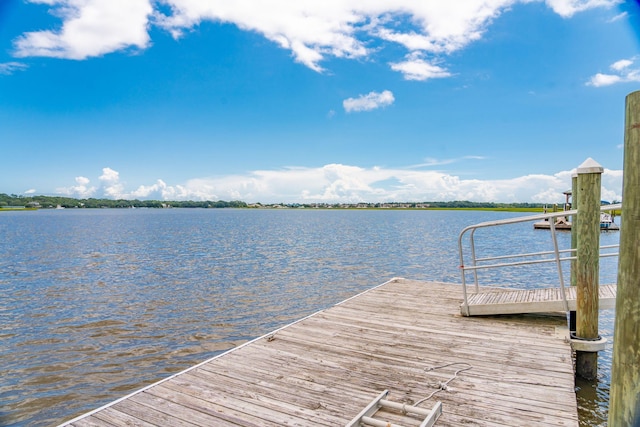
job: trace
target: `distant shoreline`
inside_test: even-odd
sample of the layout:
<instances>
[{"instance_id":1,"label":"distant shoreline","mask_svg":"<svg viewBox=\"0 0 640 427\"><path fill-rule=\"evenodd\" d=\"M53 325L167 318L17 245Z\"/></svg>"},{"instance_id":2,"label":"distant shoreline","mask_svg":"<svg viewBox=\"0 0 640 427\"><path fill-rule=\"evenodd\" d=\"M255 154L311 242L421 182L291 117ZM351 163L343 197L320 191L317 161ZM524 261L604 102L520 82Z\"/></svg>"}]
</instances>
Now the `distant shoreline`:
<instances>
[{"instance_id":1,"label":"distant shoreline","mask_svg":"<svg viewBox=\"0 0 640 427\"><path fill-rule=\"evenodd\" d=\"M259 207L231 207L231 209L272 210L292 210L296 209L311 210L372 210L387 211L391 210L398 211L485 211L512 212L521 212L542 213L545 209L537 207L524 208L512 207L353 207L349 206L345 207L334 207L330 206L322 207L295 207L281 206L275 207L271 205L266 205ZM60 210L60 208L50 207L30 207L0 206L0 212L5 211L26 211L49 210ZM81 209L131 209L131 207L71 207L70 210ZM171 206L170 209L215 209L217 208ZM163 208L134 207L134 209L161 209Z\"/></svg>"},{"instance_id":2,"label":"distant shoreline","mask_svg":"<svg viewBox=\"0 0 640 427\"><path fill-rule=\"evenodd\" d=\"M30 207L28 208L24 207L6 206L0 206L0 211L34 211L40 209L38 208L34 208Z\"/></svg>"},{"instance_id":3,"label":"distant shoreline","mask_svg":"<svg viewBox=\"0 0 640 427\"><path fill-rule=\"evenodd\" d=\"M124 199L79 199L67 197L49 196L21 196L13 194L9 195L0 193L0 210L18 209L93 208L237 208L260 209L369 209L454 210L478 210L524 212L543 212L545 207L549 210L562 210L563 204L551 204L520 202L501 203L495 202L474 202L466 200L448 201L392 202L309 202L249 203L238 200L226 201L222 200L180 201Z\"/></svg>"}]
</instances>

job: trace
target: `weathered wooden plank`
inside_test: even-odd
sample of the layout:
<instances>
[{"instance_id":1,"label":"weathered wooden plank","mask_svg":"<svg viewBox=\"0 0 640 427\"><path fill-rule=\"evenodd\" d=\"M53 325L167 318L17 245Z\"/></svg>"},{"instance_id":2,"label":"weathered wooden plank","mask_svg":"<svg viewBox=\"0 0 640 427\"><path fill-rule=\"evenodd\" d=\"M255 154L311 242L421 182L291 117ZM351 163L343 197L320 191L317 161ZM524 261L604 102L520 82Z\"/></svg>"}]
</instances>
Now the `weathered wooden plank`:
<instances>
[{"instance_id":1,"label":"weathered wooden plank","mask_svg":"<svg viewBox=\"0 0 640 427\"><path fill-rule=\"evenodd\" d=\"M463 317L457 311L462 297L458 286L405 280L396 280L278 331L269 337L265 337L167 380L78 422L86 426L93 422L114 425L135 425L136 420L154 425L221 425L225 426L344 425L385 388L391 391L391 400L411 404L439 390L439 385L451 379L456 370L469 365L473 368L462 372L441 391L420 406L429 408L436 400L443 401L444 412L438 422L438 426L578 425L570 347L557 333L566 320L539 316ZM511 304L530 297L528 292L517 291L504 296L499 292L487 293L489 300L503 298ZM413 420L393 411L383 411L380 418L402 425L412 425ZM468 364L428 370L452 362Z\"/></svg>"},{"instance_id":2,"label":"weathered wooden plank","mask_svg":"<svg viewBox=\"0 0 640 427\"><path fill-rule=\"evenodd\" d=\"M286 413L294 413L301 419L313 422L317 425L338 425L342 420L344 405L338 400L333 401L328 405L327 395L321 396L311 393L303 386L297 389L289 389L272 384L268 387L249 382L241 381L234 377L216 372L201 370L199 374L200 380L212 381L218 386L230 390L228 397L247 402L262 405ZM317 411L322 408L322 413Z\"/></svg>"},{"instance_id":3,"label":"weathered wooden plank","mask_svg":"<svg viewBox=\"0 0 640 427\"><path fill-rule=\"evenodd\" d=\"M176 391L186 396L184 404L190 407L203 407L210 411L215 411L236 418L242 419L246 425L254 425L268 427L278 427L277 423L271 422L265 419L262 411L257 415L245 410L245 405L234 405L233 402L223 397L225 391L215 387L210 384L191 377L189 372L171 381L166 382L161 385L165 388Z\"/></svg>"},{"instance_id":4,"label":"weathered wooden plank","mask_svg":"<svg viewBox=\"0 0 640 427\"><path fill-rule=\"evenodd\" d=\"M465 404L465 400L471 396L476 395L489 400L489 404L493 405L496 400L496 395L500 396L505 395L505 399L500 399L500 402L507 404L510 408L514 405L508 402L519 402L524 409L538 406L543 411L555 410L559 411L566 407L560 403L546 392L542 393L537 396L534 396L530 393L521 392L516 398L510 396L522 388L521 384L518 384L515 379L511 385L505 388L510 392L504 395L505 387L501 386L501 390L496 390L487 378L475 379L475 383L470 388L468 383L473 379L471 371L462 378L458 379L452 384L451 389L458 393L464 391L464 398L458 404ZM421 384L426 386L427 391L423 391L425 396L437 389L437 385L439 381L445 381L451 377L451 372L445 372L433 378L420 378L416 384L404 384L410 388L418 388ZM336 391L340 391L340 393L333 393L341 396L343 392L338 388L340 384L333 384L331 390ZM565 386L565 391L569 391L569 395L573 388L573 384L570 380ZM489 385L484 393L477 390L489 381ZM237 376L237 372L225 373L228 375ZM524 381L527 379L520 376L519 381ZM536 405L535 397L539 398L540 400ZM476 390L469 393L471 388L477 389ZM546 378L547 382L553 381Z\"/></svg>"},{"instance_id":5,"label":"weathered wooden plank","mask_svg":"<svg viewBox=\"0 0 640 427\"><path fill-rule=\"evenodd\" d=\"M316 410L320 408L325 408L327 413L339 418L349 409L353 409L353 405L349 403L352 399L362 398L361 393L354 391L349 387L340 390L330 386L327 380L319 384L310 380L308 375L305 379L295 375L288 376L285 382L265 381L256 382L255 378L268 374L267 370L263 367L252 366L251 370L241 369L226 369L218 371L200 371L199 375L203 381L212 381L232 386L236 388L241 387L250 392L260 393L269 396L281 398L307 409Z\"/></svg>"},{"instance_id":6,"label":"weathered wooden plank","mask_svg":"<svg viewBox=\"0 0 640 427\"><path fill-rule=\"evenodd\" d=\"M450 336L437 340L435 336L425 337L424 341L430 344L423 347L403 345L394 345L393 340L386 344L382 338L377 343L375 337L367 335L367 346L363 349L354 349L347 344L358 336L345 333L345 337L333 337L332 342L333 352L338 358L345 360L351 357L359 358L363 355L374 353L385 363L392 363L395 359L407 367L422 368L426 367L426 362L416 359L412 365L408 357L421 354L429 350L439 350L438 354L448 350L452 357L459 353L463 356L474 354L474 359L482 363L489 362L493 363L506 359L499 353L512 351L512 348L498 341L491 341L491 348L487 350L487 340L475 337L471 338L463 345L451 346ZM554 355L544 351L531 342L522 342L532 347L532 352L535 357L530 357L519 352L510 354L509 359L510 365L535 373L539 373L541 368L546 368L546 376L552 371L556 363L561 370L567 363ZM294 331L284 331L278 335L289 343L296 343L310 351L322 346L322 331L319 331L311 338L302 334L296 336Z\"/></svg>"},{"instance_id":7,"label":"weathered wooden plank","mask_svg":"<svg viewBox=\"0 0 640 427\"><path fill-rule=\"evenodd\" d=\"M309 346L309 340L303 337L293 341L289 339L285 344L289 345L298 343L301 348L297 349L289 349L293 353L297 352L304 353L304 350L314 349L308 353L317 354L318 349ZM257 354L253 356L255 361L262 355L270 361L278 360L278 354L271 354L269 349L265 347L259 348L256 347ZM353 363L359 363L363 358L357 354L348 355L345 350L345 354L339 354L336 360L348 361L350 357L353 357ZM548 366L549 363L544 361L533 362L532 371L537 373L541 367ZM392 360L389 360L377 366L372 361L373 367L382 369L393 362ZM523 359L523 366L531 366L532 363L530 359ZM289 357L282 352L283 346L281 342L278 353L282 354L286 357ZM513 355L508 359L511 368L514 360ZM496 351L487 353L488 355L501 353L500 348ZM483 362L486 358L484 354L480 354L480 362ZM399 363L403 364L407 364L408 360L398 359ZM331 342L331 347L335 350L337 346L335 342ZM279 334L280 340L287 339L285 335ZM296 363L301 363L300 356L296 356ZM327 359L323 356L318 354L318 357L323 357L323 362L327 363ZM425 363L420 360L420 367L424 367ZM321 338L317 345L323 344ZM364 352L364 358L370 353ZM479 347L479 349L484 349L484 347ZM499 369L504 371L504 367ZM508 362L503 359L502 362ZM395 366L394 369L400 369ZM477 351L473 352L478 355ZM499 362L496 366L500 366ZM548 373L544 375L548 376Z\"/></svg>"},{"instance_id":8,"label":"weathered wooden plank","mask_svg":"<svg viewBox=\"0 0 640 427\"><path fill-rule=\"evenodd\" d=\"M157 408L154 408L153 405L148 405L142 404L136 395L128 399L121 401L114 405L114 408L119 411L129 415L135 418L143 420L151 424L157 425L185 427L190 427L197 425L172 416Z\"/></svg>"},{"instance_id":9,"label":"weathered wooden plank","mask_svg":"<svg viewBox=\"0 0 640 427\"><path fill-rule=\"evenodd\" d=\"M340 337L349 333L361 332L373 335L378 334L389 340L405 340L407 345L420 345L420 343L411 340L412 337L442 337L455 336L471 338L478 337L483 339L490 338L507 343L513 342L513 334L518 331L518 327L506 324L492 328L488 328L481 324L468 333L469 328L462 328L455 322L443 321L439 322L425 319L400 326L388 323L388 318L379 318L357 319L357 312L352 315L345 313L328 317L323 317L321 323L309 322L305 324L307 328ZM539 336L540 330L537 334L524 330L520 336L524 339L533 339ZM547 335L555 335L555 328L549 328ZM553 346L557 346L557 343L549 343ZM471 321L468 326L473 326ZM560 322L555 326L561 326Z\"/></svg>"},{"instance_id":10,"label":"weathered wooden plank","mask_svg":"<svg viewBox=\"0 0 640 427\"><path fill-rule=\"evenodd\" d=\"M190 409L201 412L214 418L216 425L226 425L250 427L258 427L264 425L266 419L262 418L246 419L246 412L233 411L228 408L221 405L216 405L211 402L202 399L196 398L189 394L184 393L180 390L170 387L170 382L159 385L148 390L147 393L151 394L159 398L176 403ZM227 390L227 398L235 390Z\"/></svg>"},{"instance_id":11,"label":"weathered wooden plank","mask_svg":"<svg viewBox=\"0 0 640 427\"><path fill-rule=\"evenodd\" d=\"M95 417L88 417L77 421L73 423L73 427L112 427L115 425L108 422Z\"/></svg>"},{"instance_id":12,"label":"weathered wooden plank","mask_svg":"<svg viewBox=\"0 0 640 427\"><path fill-rule=\"evenodd\" d=\"M434 386L437 388L438 382L447 380L451 374L444 373L435 375L431 373L425 373L421 375L417 374L414 378L406 375L401 375L397 377L386 377L386 383L374 382L365 384L364 388L379 390L387 388L402 388L417 389L424 388L426 384L425 395L432 391ZM516 372L511 372L511 378L505 377L511 384L506 388L516 388L528 383L535 381L549 383L554 380L551 378L546 378L542 376L535 378L524 376ZM465 373L465 378L471 378L474 374L478 381L492 383L493 379L497 377L498 371L479 375L478 372L483 370L482 366L471 365L474 367L473 372L469 372ZM536 398L541 401L550 401L552 402L556 400L545 390L539 392L535 391L523 392L522 396L532 400ZM357 377L362 376L363 372L358 372L352 376L348 385L352 387L363 382ZM564 382L564 389L570 393L573 389L573 382ZM265 370L271 369L268 359L266 362L260 362L257 364L266 363L262 365ZM335 378L332 386L339 386L341 378ZM307 379L314 379L309 374L305 374ZM493 401L500 393L495 391ZM323 380L327 380L328 376L323 376ZM297 375L293 371L290 375Z\"/></svg>"},{"instance_id":13,"label":"weathered wooden plank","mask_svg":"<svg viewBox=\"0 0 640 427\"><path fill-rule=\"evenodd\" d=\"M540 329L535 329L523 328L523 323L529 326L536 321L531 318L525 320L514 317L500 319L503 321L498 324L487 323L485 319L477 322L472 318L465 320L464 329L460 323L459 316L450 316L446 317L440 316L435 317L427 316L417 317L415 316L403 323L394 321L392 322L384 318L380 312L367 316L365 311L357 308L359 307L340 307L340 310L332 311L329 319L334 319L343 318L347 324L351 323L368 327L377 322L378 329L391 330L397 330L400 325L405 329L418 331L422 328L429 328L436 330L438 325L448 325L457 330L469 329L469 326L473 326L472 330L486 330L489 334L505 330L518 331L522 334L536 336L540 333ZM393 313L386 313L394 319ZM562 325L558 321L555 326ZM443 334L448 331L442 330ZM548 326L548 318L546 321Z\"/></svg>"},{"instance_id":14,"label":"weathered wooden plank","mask_svg":"<svg viewBox=\"0 0 640 427\"><path fill-rule=\"evenodd\" d=\"M199 426L216 425L237 425L237 423L229 423L227 418L219 412L211 411L204 412L185 405L175 400L175 394L161 392L166 389L157 386L157 390L150 389L144 392L131 397L131 401L147 408L151 408L172 418L171 423L162 425L177 425L176 423L183 425L195 425Z\"/></svg>"},{"instance_id":15,"label":"weathered wooden plank","mask_svg":"<svg viewBox=\"0 0 640 427\"><path fill-rule=\"evenodd\" d=\"M107 422L110 426L118 426L122 425L140 427L153 427L154 425L124 413L118 411L112 407L102 410L92 415L91 420L94 421L97 419Z\"/></svg>"},{"instance_id":16,"label":"weathered wooden plank","mask_svg":"<svg viewBox=\"0 0 640 427\"><path fill-rule=\"evenodd\" d=\"M506 290L499 292L493 291L473 294L468 297L469 311L471 315L521 314L526 313L540 313L558 311L564 311L564 304L560 288L546 288L542 289L520 290ZM600 285L599 290L599 309L615 309L616 285ZM575 287L565 287L569 310L575 310L577 297Z\"/></svg>"}]
</instances>

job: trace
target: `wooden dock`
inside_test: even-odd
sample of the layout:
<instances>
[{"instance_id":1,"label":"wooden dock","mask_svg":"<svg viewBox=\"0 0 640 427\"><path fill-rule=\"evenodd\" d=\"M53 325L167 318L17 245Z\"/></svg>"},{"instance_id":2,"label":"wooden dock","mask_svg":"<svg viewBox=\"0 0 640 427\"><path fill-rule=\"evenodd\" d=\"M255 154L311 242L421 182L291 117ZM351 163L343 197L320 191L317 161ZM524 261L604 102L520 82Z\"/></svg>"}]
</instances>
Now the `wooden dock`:
<instances>
[{"instance_id":1,"label":"wooden dock","mask_svg":"<svg viewBox=\"0 0 640 427\"><path fill-rule=\"evenodd\" d=\"M436 392L432 397L417 406L429 409L438 401L442 403L442 414L435 426L578 426L578 420L571 347L564 337L568 334L564 317L538 316L462 317L458 309L462 299L460 285L394 279L380 286L239 347L65 424L69 426L122 426L126 425L207 426L344 426L384 390L389 390L388 400L411 405ZM412 415L382 409L375 417L407 427L420 425L420 420Z\"/></svg>"},{"instance_id":2,"label":"wooden dock","mask_svg":"<svg viewBox=\"0 0 640 427\"><path fill-rule=\"evenodd\" d=\"M461 313L465 314L466 309L469 316L480 315L516 314L532 313L559 312L565 311L564 301L560 288L543 288L539 289L517 290L503 289L477 293L468 295L468 309L461 305ZM615 309L617 289L616 285L599 285L599 309ZM565 290L568 308L571 312L576 310L576 286L567 286Z\"/></svg>"}]
</instances>

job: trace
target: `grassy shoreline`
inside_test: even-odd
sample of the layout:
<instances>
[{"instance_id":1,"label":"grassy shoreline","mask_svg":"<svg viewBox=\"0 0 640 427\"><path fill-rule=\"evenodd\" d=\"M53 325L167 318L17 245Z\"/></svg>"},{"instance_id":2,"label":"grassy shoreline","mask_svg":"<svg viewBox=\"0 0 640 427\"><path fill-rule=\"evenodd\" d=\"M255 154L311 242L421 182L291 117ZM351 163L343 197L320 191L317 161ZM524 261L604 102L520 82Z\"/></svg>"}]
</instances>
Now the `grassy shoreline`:
<instances>
[{"instance_id":1,"label":"grassy shoreline","mask_svg":"<svg viewBox=\"0 0 640 427\"><path fill-rule=\"evenodd\" d=\"M365 208L357 207L273 207L268 205L261 207L248 207L230 208L233 209L249 209L276 210L280 209L287 210L297 209L308 210L375 210L386 211L390 210L401 211L468 211L492 211L542 213L544 208L537 208L533 207L529 208L507 207L430 207L426 208L422 207L369 207ZM48 210L53 210L56 208L36 208L0 207L0 211L25 211ZM171 207L171 209L208 209L199 207L194 208L188 207ZM105 209L103 208L83 207L82 209ZM129 209L116 207L111 209ZM153 210L158 208L149 208Z\"/></svg>"}]
</instances>

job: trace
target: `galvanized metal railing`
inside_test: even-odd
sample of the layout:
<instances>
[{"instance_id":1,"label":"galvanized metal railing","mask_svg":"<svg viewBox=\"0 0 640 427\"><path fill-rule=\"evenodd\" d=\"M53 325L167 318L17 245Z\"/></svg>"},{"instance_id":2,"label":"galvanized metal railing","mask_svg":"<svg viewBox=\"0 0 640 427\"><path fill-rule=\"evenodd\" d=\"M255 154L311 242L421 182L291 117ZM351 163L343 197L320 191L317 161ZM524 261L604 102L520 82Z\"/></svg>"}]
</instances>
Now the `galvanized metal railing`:
<instances>
[{"instance_id":1,"label":"galvanized metal railing","mask_svg":"<svg viewBox=\"0 0 640 427\"><path fill-rule=\"evenodd\" d=\"M478 270L547 263L555 263L557 271L561 295L563 299L565 310L568 311L568 304L565 291L565 284L562 263L576 259L575 249L559 249L555 223L557 218L576 215L579 210L567 210L565 211L542 214L484 222L464 228L459 235L458 242L464 302L463 306L468 308L468 294L466 276L466 272L473 272L474 289L475 293L479 292ZM535 221L548 221L553 250L477 258L474 236L477 229L502 226ZM470 254L471 265L465 265L465 255L463 251L463 240L467 233L469 234ZM600 246L600 257L618 256L618 252L602 252L605 250L618 248L619 245ZM601 205L601 213L621 209L621 204ZM546 257L541 259L530 259L534 257ZM517 261L500 262L511 259ZM490 264L483 264L487 262L494 262Z\"/></svg>"}]
</instances>

